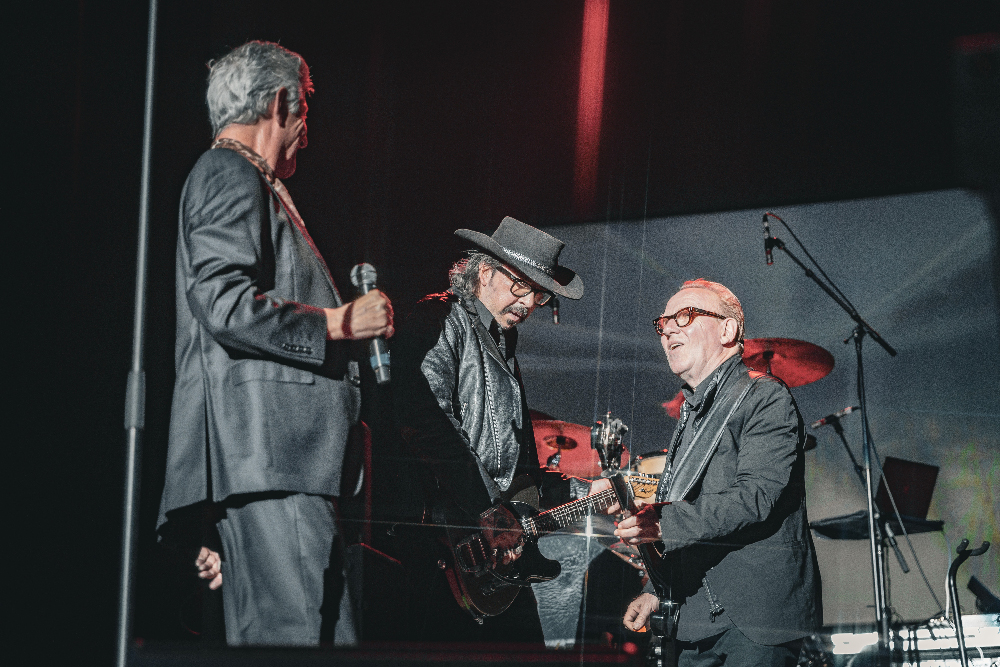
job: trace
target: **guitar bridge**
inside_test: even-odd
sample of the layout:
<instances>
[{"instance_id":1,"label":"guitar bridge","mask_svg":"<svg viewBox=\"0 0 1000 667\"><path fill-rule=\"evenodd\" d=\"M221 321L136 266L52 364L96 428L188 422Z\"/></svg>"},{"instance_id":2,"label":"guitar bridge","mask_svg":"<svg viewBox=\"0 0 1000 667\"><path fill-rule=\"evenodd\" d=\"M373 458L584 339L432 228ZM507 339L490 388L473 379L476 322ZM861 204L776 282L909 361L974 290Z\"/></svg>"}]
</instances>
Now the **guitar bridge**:
<instances>
[{"instance_id":1,"label":"guitar bridge","mask_svg":"<svg viewBox=\"0 0 1000 667\"><path fill-rule=\"evenodd\" d=\"M489 559L485 543L480 534L473 534L457 543L455 548L456 562L460 570L466 573L478 575L486 571L489 563Z\"/></svg>"}]
</instances>

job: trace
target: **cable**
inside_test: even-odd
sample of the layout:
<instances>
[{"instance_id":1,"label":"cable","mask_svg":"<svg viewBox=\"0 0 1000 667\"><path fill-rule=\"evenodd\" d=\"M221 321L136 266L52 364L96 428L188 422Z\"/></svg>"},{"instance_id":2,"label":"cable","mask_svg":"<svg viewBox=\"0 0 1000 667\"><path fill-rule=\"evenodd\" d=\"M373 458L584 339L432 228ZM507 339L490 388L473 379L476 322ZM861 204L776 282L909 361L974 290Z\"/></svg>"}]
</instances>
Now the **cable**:
<instances>
[{"instance_id":1,"label":"cable","mask_svg":"<svg viewBox=\"0 0 1000 667\"><path fill-rule=\"evenodd\" d=\"M939 607L939 612L945 611L944 610L929 581L923 569L897 506L888 482L885 487L895 516L905 538L908 546L917 568L936 605ZM873 441L869 437L869 444L881 476L882 472L882 462ZM863 419L867 420L867 415L863 415Z\"/></svg>"}]
</instances>

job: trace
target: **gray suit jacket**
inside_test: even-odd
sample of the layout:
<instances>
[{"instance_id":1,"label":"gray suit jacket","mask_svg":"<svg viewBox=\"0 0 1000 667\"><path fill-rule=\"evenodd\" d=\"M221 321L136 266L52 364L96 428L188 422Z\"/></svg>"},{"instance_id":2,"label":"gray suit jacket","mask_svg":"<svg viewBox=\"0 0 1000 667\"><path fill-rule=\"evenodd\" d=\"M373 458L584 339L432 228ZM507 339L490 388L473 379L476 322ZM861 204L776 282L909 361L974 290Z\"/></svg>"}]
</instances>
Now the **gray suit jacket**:
<instances>
[{"instance_id":1,"label":"gray suit jacket","mask_svg":"<svg viewBox=\"0 0 1000 667\"><path fill-rule=\"evenodd\" d=\"M349 360L349 344L326 341L326 318L321 308L341 306L341 300L326 265L304 228L295 224L266 180L244 157L222 147L203 154L188 177L182 193L176 263L176 375L170 426L166 479L158 524L164 524L167 512L205 500L222 501L231 495L267 491L286 491L338 495L341 467L350 428L358 420L360 399L357 363Z\"/></svg>"},{"instance_id":2,"label":"gray suit jacket","mask_svg":"<svg viewBox=\"0 0 1000 667\"><path fill-rule=\"evenodd\" d=\"M704 433L688 457L678 456L673 468L674 477L683 478L684 500L662 507L660 524L667 553L668 576L676 599L684 602L677 638L695 641L721 631L728 620L753 641L760 644L775 645L807 636L821 625L820 576L806 516L803 449L804 439L803 422L788 388L771 377L758 375L719 435ZM722 399L748 368L738 359L727 366L712 400ZM710 623L708 594L702 580L708 581L711 592L725 610L722 622ZM702 414L711 408L708 397ZM726 415L730 404L720 404Z\"/></svg>"}]
</instances>

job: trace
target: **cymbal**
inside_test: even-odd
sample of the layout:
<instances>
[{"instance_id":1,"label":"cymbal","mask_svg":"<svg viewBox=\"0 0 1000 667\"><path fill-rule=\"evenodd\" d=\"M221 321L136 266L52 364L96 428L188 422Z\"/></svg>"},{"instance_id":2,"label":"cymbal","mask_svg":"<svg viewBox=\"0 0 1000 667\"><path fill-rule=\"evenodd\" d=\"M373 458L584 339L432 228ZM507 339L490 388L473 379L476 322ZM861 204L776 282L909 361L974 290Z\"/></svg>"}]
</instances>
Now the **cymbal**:
<instances>
[{"instance_id":1,"label":"cymbal","mask_svg":"<svg viewBox=\"0 0 1000 667\"><path fill-rule=\"evenodd\" d=\"M666 411L669 416L675 419L679 419L681 407L685 399L682 392L678 391L676 395L669 401L662 403L662 406Z\"/></svg>"},{"instance_id":2,"label":"cymbal","mask_svg":"<svg viewBox=\"0 0 1000 667\"><path fill-rule=\"evenodd\" d=\"M778 338L745 339L744 344L743 362L749 367L758 371L768 373L780 379L789 387L796 387L811 383L824 377L831 372L834 366L834 357L825 349L809 342L792 339ZM684 401L683 393L679 391L672 399L662 404L668 415L675 419L679 419L681 406Z\"/></svg>"},{"instance_id":3,"label":"cymbal","mask_svg":"<svg viewBox=\"0 0 1000 667\"><path fill-rule=\"evenodd\" d=\"M532 423L539 465L573 476L584 477L596 477L602 473L598 452L591 448L591 427L550 419L533 419ZM626 467L628 459L627 449L622 456L622 468Z\"/></svg>"},{"instance_id":4,"label":"cymbal","mask_svg":"<svg viewBox=\"0 0 1000 667\"><path fill-rule=\"evenodd\" d=\"M823 348L805 341L782 338L745 339L743 358L744 363L752 369L772 375L780 379L789 387L802 386L821 379L831 372L834 367L834 356Z\"/></svg>"}]
</instances>

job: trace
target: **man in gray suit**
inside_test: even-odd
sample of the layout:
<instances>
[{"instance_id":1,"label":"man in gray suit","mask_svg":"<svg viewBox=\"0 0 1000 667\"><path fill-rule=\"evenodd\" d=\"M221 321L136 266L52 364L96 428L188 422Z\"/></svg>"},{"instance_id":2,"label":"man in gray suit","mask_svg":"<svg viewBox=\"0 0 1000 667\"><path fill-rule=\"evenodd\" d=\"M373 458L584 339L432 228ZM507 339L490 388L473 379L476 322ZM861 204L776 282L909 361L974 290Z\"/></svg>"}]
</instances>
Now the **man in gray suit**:
<instances>
[{"instance_id":1,"label":"man in gray suit","mask_svg":"<svg viewBox=\"0 0 1000 667\"><path fill-rule=\"evenodd\" d=\"M232 645L318 645L322 623L337 618L342 587L335 508L349 433L358 420L360 398L358 364L351 359L349 340L393 335L391 303L377 290L345 305L282 180L295 172L297 151L306 145L306 95L314 90L303 58L273 43L249 42L211 65L207 98L215 141L191 171L182 193L176 263L177 336L175 353L176 377L170 426L166 482L161 500L160 531L169 535L171 521L197 506L212 508L222 548L223 601L227 642ZM204 578L218 578L204 549L198 561Z\"/></svg>"},{"instance_id":2,"label":"man in gray suit","mask_svg":"<svg viewBox=\"0 0 1000 667\"><path fill-rule=\"evenodd\" d=\"M684 666L732 665L762 666L796 665L801 640L821 625L820 579L814 548L808 528L805 505L803 421L786 386L776 378L749 370L742 362L744 316L739 300L724 285L704 280L687 281L668 302L663 315L654 322L672 372L684 380L682 413L668 450L668 463L653 503L620 522L616 534L629 543L663 542L664 562L658 573L670 597L681 604L677 634L678 664ZM659 604L650 587L630 604L624 619L626 626L639 630ZM605 479L595 483L592 493L609 486Z\"/></svg>"}]
</instances>

